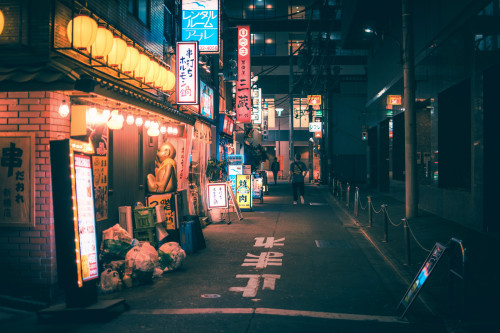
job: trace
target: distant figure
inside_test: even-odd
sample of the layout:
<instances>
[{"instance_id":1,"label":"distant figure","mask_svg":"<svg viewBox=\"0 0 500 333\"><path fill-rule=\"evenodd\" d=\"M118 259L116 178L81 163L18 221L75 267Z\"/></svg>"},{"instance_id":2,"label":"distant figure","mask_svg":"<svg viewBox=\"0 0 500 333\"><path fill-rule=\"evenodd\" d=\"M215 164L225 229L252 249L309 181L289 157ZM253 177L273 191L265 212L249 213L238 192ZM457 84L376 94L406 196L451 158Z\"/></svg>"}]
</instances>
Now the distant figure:
<instances>
[{"instance_id":1,"label":"distant figure","mask_svg":"<svg viewBox=\"0 0 500 333\"><path fill-rule=\"evenodd\" d=\"M175 149L171 143L165 142L158 150L155 162L155 175L149 174L147 175L148 189L150 193L163 193L174 192L177 190L177 186L176 163L174 159L176 154Z\"/></svg>"},{"instance_id":2,"label":"distant figure","mask_svg":"<svg viewBox=\"0 0 500 333\"><path fill-rule=\"evenodd\" d=\"M292 182L293 197L294 199L293 204L297 204L298 196L298 191L300 191L300 199L302 204L304 204L304 195L305 189L304 182L304 178L307 173L307 168L305 164L300 160L301 158L300 154L295 154L295 159L290 165L289 182Z\"/></svg>"},{"instance_id":3,"label":"distant figure","mask_svg":"<svg viewBox=\"0 0 500 333\"><path fill-rule=\"evenodd\" d=\"M278 161L277 158L275 158L271 165L271 171L273 172L274 182L276 185L277 183L277 179L278 173L280 169L280 166Z\"/></svg>"}]
</instances>

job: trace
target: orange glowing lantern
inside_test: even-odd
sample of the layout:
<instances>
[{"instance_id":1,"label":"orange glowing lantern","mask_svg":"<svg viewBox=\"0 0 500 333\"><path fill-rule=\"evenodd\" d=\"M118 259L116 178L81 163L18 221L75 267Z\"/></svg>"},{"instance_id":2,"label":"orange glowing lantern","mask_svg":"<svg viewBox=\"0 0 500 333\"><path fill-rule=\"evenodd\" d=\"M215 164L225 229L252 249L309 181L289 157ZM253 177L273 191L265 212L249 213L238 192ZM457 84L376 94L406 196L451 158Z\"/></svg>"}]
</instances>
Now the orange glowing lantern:
<instances>
[{"instance_id":1,"label":"orange glowing lantern","mask_svg":"<svg viewBox=\"0 0 500 333\"><path fill-rule=\"evenodd\" d=\"M154 86L158 88L160 88L164 86L167 81L168 77L168 71L165 67L161 66L160 65L160 70L159 75L157 79L154 83Z\"/></svg>"},{"instance_id":2,"label":"orange glowing lantern","mask_svg":"<svg viewBox=\"0 0 500 333\"><path fill-rule=\"evenodd\" d=\"M156 61L152 60L150 60L150 65L149 70L145 78L145 82L148 84L152 84L157 80L160 73L160 66Z\"/></svg>"},{"instance_id":3,"label":"orange glowing lantern","mask_svg":"<svg viewBox=\"0 0 500 333\"><path fill-rule=\"evenodd\" d=\"M135 48L134 47L129 45L127 48L127 54L122 64L122 71L125 73L130 73L134 71L137 67L139 62L139 51Z\"/></svg>"},{"instance_id":4,"label":"orange glowing lantern","mask_svg":"<svg viewBox=\"0 0 500 333\"><path fill-rule=\"evenodd\" d=\"M108 60L108 65L115 67L118 66L123 63L127 54L127 43L123 40L121 38L114 36L113 46L107 58Z\"/></svg>"},{"instance_id":5,"label":"orange glowing lantern","mask_svg":"<svg viewBox=\"0 0 500 333\"><path fill-rule=\"evenodd\" d=\"M94 43L97 34L98 26L95 20L88 16L84 15L79 15L69 22L67 28L67 36L69 40L73 45L74 48L82 49L86 49Z\"/></svg>"},{"instance_id":6,"label":"orange glowing lantern","mask_svg":"<svg viewBox=\"0 0 500 333\"><path fill-rule=\"evenodd\" d=\"M150 60L148 56L142 53L140 53L139 58L139 62L135 70L134 71L134 75L137 79L142 80L148 73L150 64Z\"/></svg>"},{"instance_id":7,"label":"orange glowing lantern","mask_svg":"<svg viewBox=\"0 0 500 333\"><path fill-rule=\"evenodd\" d=\"M167 81L164 85L162 89L162 90L166 91L170 91L174 88L175 84L175 76L171 71L167 71Z\"/></svg>"},{"instance_id":8,"label":"orange glowing lantern","mask_svg":"<svg viewBox=\"0 0 500 333\"><path fill-rule=\"evenodd\" d=\"M2 11L0 9L0 35L3 31L3 30L5 22L4 15Z\"/></svg>"},{"instance_id":9,"label":"orange glowing lantern","mask_svg":"<svg viewBox=\"0 0 500 333\"><path fill-rule=\"evenodd\" d=\"M114 40L112 32L107 29L103 27L98 27L97 31L96 38L89 51L94 58L98 59L102 59L110 53L112 49Z\"/></svg>"}]
</instances>

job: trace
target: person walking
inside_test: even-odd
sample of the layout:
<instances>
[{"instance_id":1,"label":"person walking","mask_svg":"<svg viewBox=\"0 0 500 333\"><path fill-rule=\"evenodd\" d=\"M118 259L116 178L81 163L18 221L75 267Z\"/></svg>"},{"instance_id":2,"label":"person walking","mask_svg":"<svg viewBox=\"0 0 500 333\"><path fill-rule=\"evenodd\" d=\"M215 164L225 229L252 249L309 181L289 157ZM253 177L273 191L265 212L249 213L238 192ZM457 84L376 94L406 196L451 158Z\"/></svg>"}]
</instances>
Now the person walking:
<instances>
[{"instance_id":1,"label":"person walking","mask_svg":"<svg viewBox=\"0 0 500 333\"><path fill-rule=\"evenodd\" d=\"M300 200L303 205L304 203L304 196L305 192L304 179L307 172L307 168L305 164L300 160L301 158L300 154L295 154L294 162L290 163L289 182L292 182L293 199L294 198L293 204L297 204L298 197L298 192L300 192Z\"/></svg>"},{"instance_id":2,"label":"person walking","mask_svg":"<svg viewBox=\"0 0 500 333\"><path fill-rule=\"evenodd\" d=\"M274 182L276 185L277 183L277 181L278 173L280 169L279 163L277 159L278 158L275 158L271 165L271 171L273 172Z\"/></svg>"}]
</instances>

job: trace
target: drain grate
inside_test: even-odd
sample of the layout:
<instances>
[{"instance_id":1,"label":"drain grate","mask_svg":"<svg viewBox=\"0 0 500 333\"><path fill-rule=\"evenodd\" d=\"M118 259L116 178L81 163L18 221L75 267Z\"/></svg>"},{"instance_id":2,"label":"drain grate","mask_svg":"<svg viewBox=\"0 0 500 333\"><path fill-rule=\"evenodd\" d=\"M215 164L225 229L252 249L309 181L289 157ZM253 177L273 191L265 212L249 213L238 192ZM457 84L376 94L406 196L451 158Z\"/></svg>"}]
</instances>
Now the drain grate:
<instances>
[{"instance_id":1,"label":"drain grate","mask_svg":"<svg viewBox=\"0 0 500 333\"><path fill-rule=\"evenodd\" d=\"M352 244L348 241L342 240L315 240L316 246L319 248L332 248L343 249L352 248Z\"/></svg>"}]
</instances>

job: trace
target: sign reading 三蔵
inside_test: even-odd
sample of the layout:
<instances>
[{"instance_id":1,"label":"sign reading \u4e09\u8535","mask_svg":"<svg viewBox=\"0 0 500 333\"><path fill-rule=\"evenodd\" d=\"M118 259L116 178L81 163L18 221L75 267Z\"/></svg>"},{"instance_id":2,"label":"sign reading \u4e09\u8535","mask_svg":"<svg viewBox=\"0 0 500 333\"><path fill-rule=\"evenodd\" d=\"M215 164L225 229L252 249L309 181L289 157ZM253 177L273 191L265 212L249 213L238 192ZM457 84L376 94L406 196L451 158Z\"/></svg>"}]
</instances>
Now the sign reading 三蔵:
<instances>
[{"instance_id":1,"label":"sign reading \u4e09\u8535","mask_svg":"<svg viewBox=\"0 0 500 333\"><path fill-rule=\"evenodd\" d=\"M238 26L238 80L236 86L236 118L239 123L251 123L252 102L251 99L251 80L250 47L250 26Z\"/></svg>"}]
</instances>

